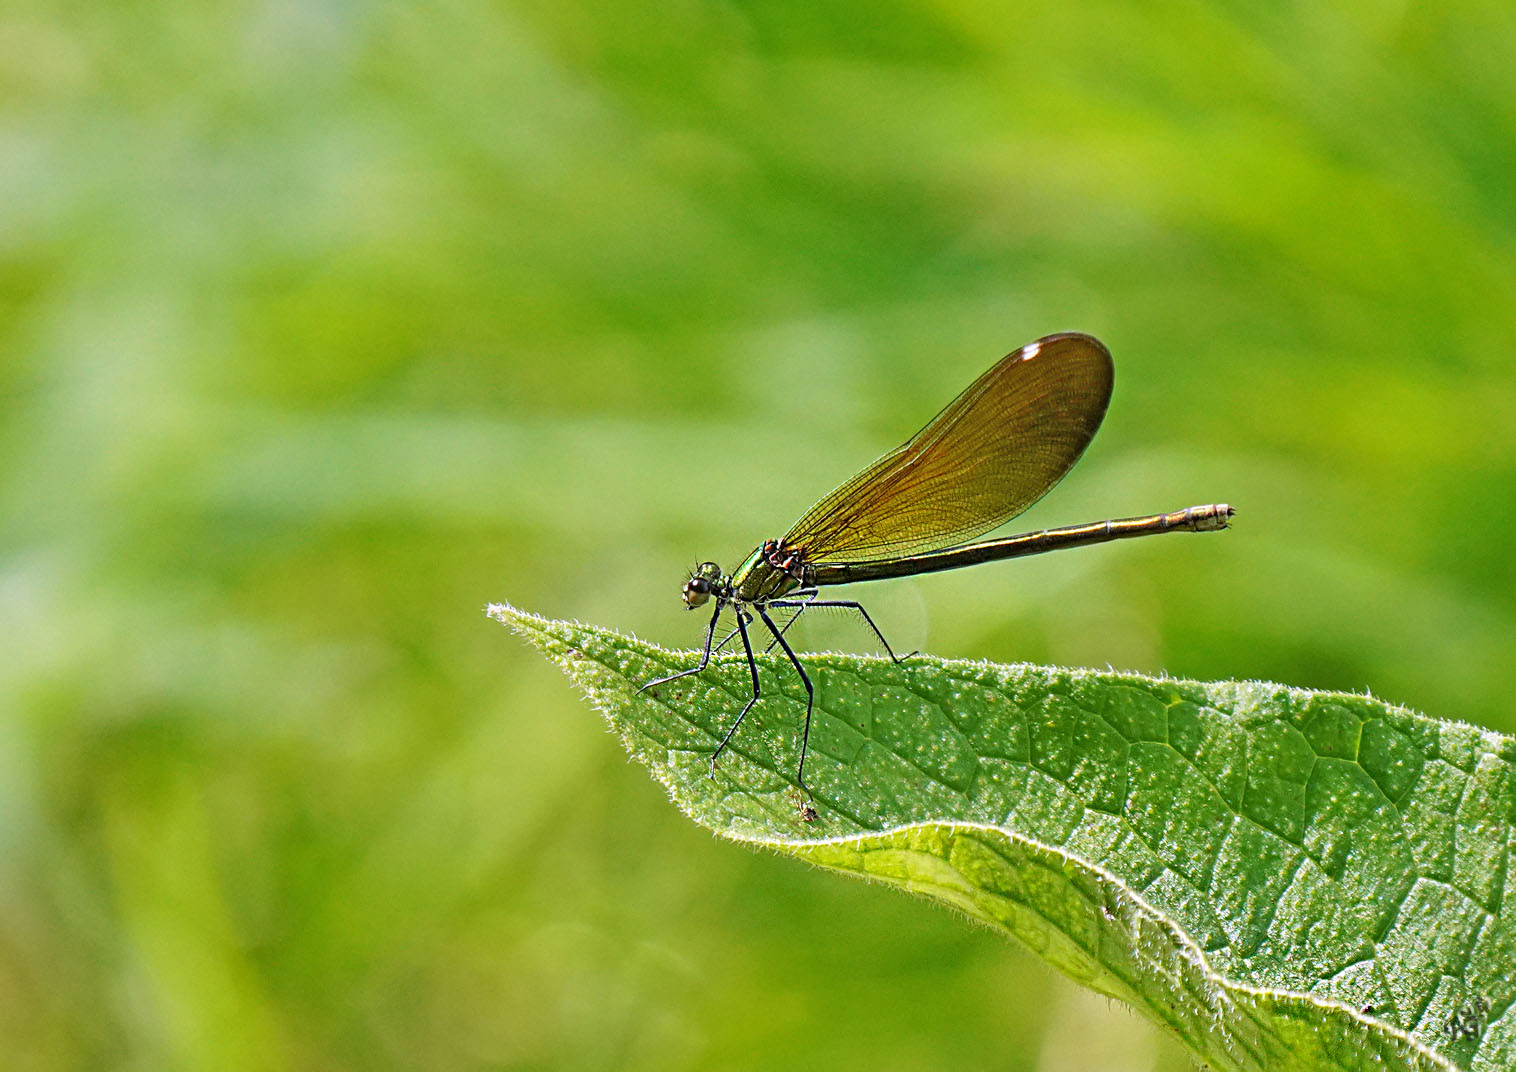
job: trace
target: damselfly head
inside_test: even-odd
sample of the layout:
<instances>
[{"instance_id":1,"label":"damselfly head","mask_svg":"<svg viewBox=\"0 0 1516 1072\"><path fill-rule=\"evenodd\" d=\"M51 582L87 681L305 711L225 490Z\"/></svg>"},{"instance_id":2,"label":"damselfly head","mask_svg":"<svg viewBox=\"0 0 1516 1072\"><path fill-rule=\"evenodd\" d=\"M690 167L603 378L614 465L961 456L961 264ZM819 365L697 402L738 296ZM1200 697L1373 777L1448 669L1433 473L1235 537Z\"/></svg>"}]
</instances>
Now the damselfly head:
<instances>
[{"instance_id":1,"label":"damselfly head","mask_svg":"<svg viewBox=\"0 0 1516 1072\"><path fill-rule=\"evenodd\" d=\"M682 598L689 609L694 609L706 603L711 595L718 587L722 578L722 572L719 564L712 562L703 562L698 565L682 588Z\"/></svg>"}]
</instances>

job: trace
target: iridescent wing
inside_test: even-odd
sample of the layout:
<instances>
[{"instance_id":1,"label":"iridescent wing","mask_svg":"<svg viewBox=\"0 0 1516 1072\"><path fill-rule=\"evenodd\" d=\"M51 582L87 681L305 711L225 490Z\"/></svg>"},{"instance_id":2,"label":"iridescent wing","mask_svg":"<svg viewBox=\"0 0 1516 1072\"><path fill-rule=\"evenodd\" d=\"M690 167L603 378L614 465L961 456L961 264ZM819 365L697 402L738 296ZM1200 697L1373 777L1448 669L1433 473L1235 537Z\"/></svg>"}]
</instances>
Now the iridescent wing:
<instances>
[{"instance_id":1,"label":"iridescent wing","mask_svg":"<svg viewBox=\"0 0 1516 1072\"><path fill-rule=\"evenodd\" d=\"M815 504L791 529L784 541L814 563L873 562L954 546L990 531L1025 510L1054 486L1082 455L1104 416L1112 389L1113 369L1110 354L1097 339L1077 332L1047 336L1006 356L982 375L905 444L882 457Z\"/></svg>"}]
</instances>

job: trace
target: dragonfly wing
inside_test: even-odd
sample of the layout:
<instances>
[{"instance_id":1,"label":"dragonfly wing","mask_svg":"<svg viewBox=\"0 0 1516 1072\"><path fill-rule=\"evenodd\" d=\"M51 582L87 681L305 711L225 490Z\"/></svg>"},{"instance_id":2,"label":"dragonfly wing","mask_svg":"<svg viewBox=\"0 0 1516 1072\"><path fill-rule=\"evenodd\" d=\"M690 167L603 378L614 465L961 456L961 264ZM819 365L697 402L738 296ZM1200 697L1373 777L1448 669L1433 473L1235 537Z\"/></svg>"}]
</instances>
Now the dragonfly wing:
<instances>
[{"instance_id":1,"label":"dragonfly wing","mask_svg":"<svg viewBox=\"0 0 1516 1072\"><path fill-rule=\"evenodd\" d=\"M1109 351L1096 338L1076 332L1047 336L1006 356L981 376L905 444L883 456L815 504L791 529L784 541L814 563L876 561L953 546L990 531L1026 509L1056 484L1082 455L1104 416L1114 380Z\"/></svg>"}]
</instances>

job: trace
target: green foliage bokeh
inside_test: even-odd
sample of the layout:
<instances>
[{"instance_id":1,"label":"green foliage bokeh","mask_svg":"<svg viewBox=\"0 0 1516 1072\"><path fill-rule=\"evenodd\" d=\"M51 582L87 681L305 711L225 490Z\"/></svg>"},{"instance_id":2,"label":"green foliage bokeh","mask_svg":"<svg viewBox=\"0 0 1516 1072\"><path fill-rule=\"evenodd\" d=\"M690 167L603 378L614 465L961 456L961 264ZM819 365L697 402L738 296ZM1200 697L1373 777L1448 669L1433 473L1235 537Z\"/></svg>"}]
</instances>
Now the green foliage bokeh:
<instances>
[{"instance_id":1,"label":"green foliage bokeh","mask_svg":"<svg viewBox=\"0 0 1516 1072\"><path fill-rule=\"evenodd\" d=\"M901 648L1357 690L1509 732L1516 612L1516 111L1516 16L1505 5L732 3L143 3L88 7L24 2L0 12L0 399L0 1043L11 1068L1186 1068L1183 1054L1126 1014L1089 1000L999 939L928 906L732 847L688 828L552 670L483 617L490 599L689 644L700 628L676 601L683 569L708 556L729 566L855 469L904 437L1004 351L1055 329L1095 332L1116 354L1117 390L1104 430L1076 472L1024 520L1030 528L1226 500L1238 506L1237 529L985 567L869 591L875 617ZM844 620L798 634L805 645L868 646Z\"/></svg>"}]
</instances>

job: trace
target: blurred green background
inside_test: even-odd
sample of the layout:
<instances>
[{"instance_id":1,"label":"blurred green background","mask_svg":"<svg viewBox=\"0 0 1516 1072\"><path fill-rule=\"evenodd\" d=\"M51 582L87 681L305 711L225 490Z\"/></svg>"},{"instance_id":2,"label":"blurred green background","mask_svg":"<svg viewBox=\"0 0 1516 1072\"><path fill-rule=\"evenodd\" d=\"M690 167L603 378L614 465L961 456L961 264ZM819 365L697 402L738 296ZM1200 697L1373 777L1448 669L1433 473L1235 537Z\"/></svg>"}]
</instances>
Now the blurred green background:
<instances>
[{"instance_id":1,"label":"blurred green background","mask_svg":"<svg viewBox=\"0 0 1516 1072\"><path fill-rule=\"evenodd\" d=\"M730 566L852 471L903 439L1002 353L1055 329L1098 333L1117 355L1117 390L1104 430L1074 475L1024 519L1026 529L1226 500L1240 509L1234 532L1108 547L877 587L869 606L898 647L1357 690L1510 732L1516 668L1516 362L1516 16L1508 3L871 3L134 1L81 6L23 0L0 13L0 642L0 1050L15 1069L1186 1069L1187 1058L1148 1023L1072 987L1024 952L929 905L717 841L678 816L555 670L482 614L491 599L690 646L701 630L677 600L685 568L707 556ZM806 645L869 650L862 630L839 620L796 628Z\"/></svg>"}]
</instances>

